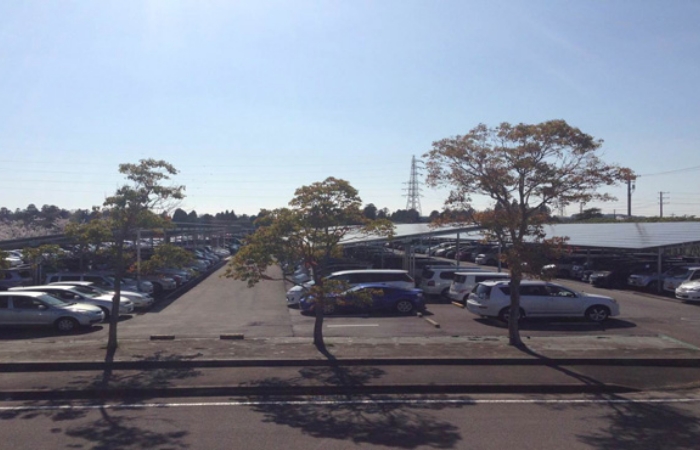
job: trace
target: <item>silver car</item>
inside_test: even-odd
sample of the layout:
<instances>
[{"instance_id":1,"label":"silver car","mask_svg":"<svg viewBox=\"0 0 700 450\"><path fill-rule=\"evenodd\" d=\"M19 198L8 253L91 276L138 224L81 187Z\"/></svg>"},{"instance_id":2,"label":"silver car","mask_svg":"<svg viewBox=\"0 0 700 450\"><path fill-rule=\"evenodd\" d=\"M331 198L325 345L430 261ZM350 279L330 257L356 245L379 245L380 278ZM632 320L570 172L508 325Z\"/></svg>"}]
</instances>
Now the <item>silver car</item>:
<instances>
[{"instance_id":1,"label":"silver car","mask_svg":"<svg viewBox=\"0 0 700 450\"><path fill-rule=\"evenodd\" d=\"M102 322L105 318L103 311L99 308L91 305L74 303L67 303L42 292L9 292L0 292L0 326L27 326L42 325L53 326L61 332L71 332L82 326L89 326L96 323Z\"/></svg>"},{"instance_id":2,"label":"silver car","mask_svg":"<svg viewBox=\"0 0 700 450\"><path fill-rule=\"evenodd\" d=\"M100 295L89 292L79 292L80 287L73 286L51 285L45 285L43 286L35 286L11 288L9 292L33 291L38 292L42 292L55 297L65 302L74 303L90 304L98 307L103 311L106 318L110 316L113 304L113 297ZM134 305L130 300L122 299L119 303L119 315L126 315L132 314L134 310Z\"/></svg>"},{"instance_id":3,"label":"silver car","mask_svg":"<svg viewBox=\"0 0 700 450\"><path fill-rule=\"evenodd\" d=\"M616 300L610 297L582 292L578 292L558 284L541 281L522 280L520 287L520 317L581 317L596 322L601 322L612 316L620 315L620 308ZM496 317L505 322L509 321L510 311L510 281L487 281L477 284L468 297L467 309L474 314L484 317Z\"/></svg>"}]
</instances>

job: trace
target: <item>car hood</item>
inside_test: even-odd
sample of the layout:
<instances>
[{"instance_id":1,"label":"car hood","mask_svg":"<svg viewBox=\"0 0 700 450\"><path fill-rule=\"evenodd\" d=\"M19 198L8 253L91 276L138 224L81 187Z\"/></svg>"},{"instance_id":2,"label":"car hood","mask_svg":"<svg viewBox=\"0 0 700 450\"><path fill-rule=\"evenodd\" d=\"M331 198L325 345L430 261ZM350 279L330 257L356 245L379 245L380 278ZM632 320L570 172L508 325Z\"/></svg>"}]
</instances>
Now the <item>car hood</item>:
<instances>
[{"instance_id":1,"label":"car hood","mask_svg":"<svg viewBox=\"0 0 700 450\"><path fill-rule=\"evenodd\" d=\"M72 304L67 304L55 307L63 309L74 312L82 313L101 312L102 310L98 307L93 305L82 303L76 303Z\"/></svg>"},{"instance_id":2,"label":"car hood","mask_svg":"<svg viewBox=\"0 0 700 450\"><path fill-rule=\"evenodd\" d=\"M603 295L584 292L581 292L581 297L585 298L602 299L610 301L614 301L615 300L611 297Z\"/></svg>"},{"instance_id":3,"label":"car hood","mask_svg":"<svg viewBox=\"0 0 700 450\"><path fill-rule=\"evenodd\" d=\"M690 281L682 283L683 284L679 285L685 288L695 288L700 287L700 280L693 280L695 281Z\"/></svg>"}]
</instances>

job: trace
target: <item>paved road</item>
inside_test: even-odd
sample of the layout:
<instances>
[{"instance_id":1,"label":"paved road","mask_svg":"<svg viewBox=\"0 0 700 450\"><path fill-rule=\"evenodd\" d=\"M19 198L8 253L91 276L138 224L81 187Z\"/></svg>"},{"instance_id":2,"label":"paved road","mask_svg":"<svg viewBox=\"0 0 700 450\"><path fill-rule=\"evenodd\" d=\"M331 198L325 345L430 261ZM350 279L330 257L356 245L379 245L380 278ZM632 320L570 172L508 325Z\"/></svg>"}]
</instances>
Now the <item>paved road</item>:
<instances>
[{"instance_id":1,"label":"paved road","mask_svg":"<svg viewBox=\"0 0 700 450\"><path fill-rule=\"evenodd\" d=\"M672 450L696 449L700 438L700 401L696 398L647 396L573 397L526 397L485 396L426 398L409 397L378 397L297 399L285 401L263 398L217 398L173 400L157 400L134 404L127 401L103 406L83 407L77 403L62 405L36 404L13 410L10 403L0 404L0 428L5 448L25 449L56 448L127 449L159 448L168 449L280 449L299 450L313 448L333 449L440 448L465 449L561 449Z\"/></svg>"}]
</instances>

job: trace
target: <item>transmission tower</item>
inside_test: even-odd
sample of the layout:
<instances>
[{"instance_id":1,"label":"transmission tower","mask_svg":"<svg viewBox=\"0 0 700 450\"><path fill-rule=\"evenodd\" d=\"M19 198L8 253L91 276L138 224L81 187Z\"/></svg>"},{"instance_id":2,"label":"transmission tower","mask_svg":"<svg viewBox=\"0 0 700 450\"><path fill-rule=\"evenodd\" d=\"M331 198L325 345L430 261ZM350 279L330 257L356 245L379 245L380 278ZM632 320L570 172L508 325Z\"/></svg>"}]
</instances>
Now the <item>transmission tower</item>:
<instances>
[{"instance_id":1,"label":"transmission tower","mask_svg":"<svg viewBox=\"0 0 700 450\"><path fill-rule=\"evenodd\" d=\"M407 199L406 210L416 210L421 216L422 214L420 202L421 193L420 183L418 177L419 170L417 159L413 155L412 160L410 176L406 195Z\"/></svg>"}]
</instances>

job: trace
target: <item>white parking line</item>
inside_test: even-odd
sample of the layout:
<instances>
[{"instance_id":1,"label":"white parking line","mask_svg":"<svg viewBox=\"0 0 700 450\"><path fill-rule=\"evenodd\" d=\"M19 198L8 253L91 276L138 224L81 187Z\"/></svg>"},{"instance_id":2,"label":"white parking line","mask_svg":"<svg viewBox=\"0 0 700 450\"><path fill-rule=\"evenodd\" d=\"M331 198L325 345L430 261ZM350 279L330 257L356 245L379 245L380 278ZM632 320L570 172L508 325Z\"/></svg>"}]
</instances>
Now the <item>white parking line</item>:
<instances>
[{"instance_id":1,"label":"white parking line","mask_svg":"<svg viewBox=\"0 0 700 450\"><path fill-rule=\"evenodd\" d=\"M376 327L380 325L378 324L338 324L336 325L327 325L328 328L353 327Z\"/></svg>"},{"instance_id":2,"label":"white parking line","mask_svg":"<svg viewBox=\"0 0 700 450\"><path fill-rule=\"evenodd\" d=\"M89 405L36 405L0 407L0 411L54 411L77 410L98 410L102 409L125 410L190 407L236 407L259 406L282 406L286 405L297 406L328 406L361 405L442 405L448 406L502 404L642 404L676 404L699 403L700 398L656 398L652 399L391 399L323 400L319 399L286 401L237 401L215 402L119 404Z\"/></svg>"}]
</instances>

